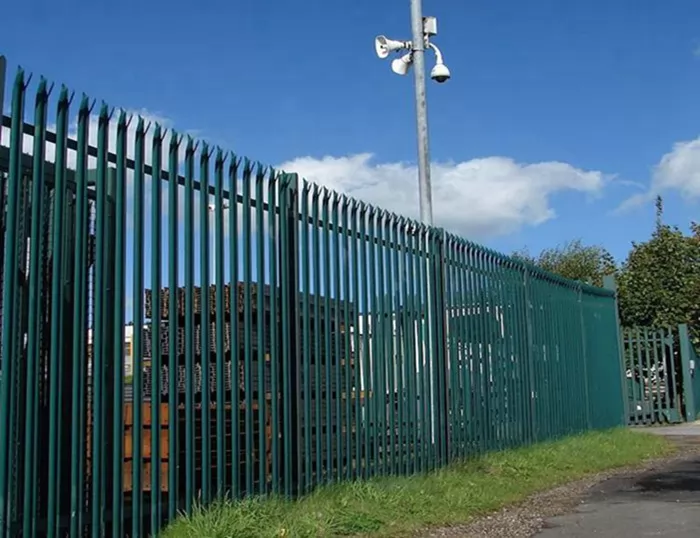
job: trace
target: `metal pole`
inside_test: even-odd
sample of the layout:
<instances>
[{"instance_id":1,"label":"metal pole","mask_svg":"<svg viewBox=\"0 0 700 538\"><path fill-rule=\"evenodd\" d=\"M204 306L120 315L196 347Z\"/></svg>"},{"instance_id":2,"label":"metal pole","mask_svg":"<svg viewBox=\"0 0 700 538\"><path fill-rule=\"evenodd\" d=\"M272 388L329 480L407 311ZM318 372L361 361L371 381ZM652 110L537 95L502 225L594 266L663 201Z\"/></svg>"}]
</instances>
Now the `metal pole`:
<instances>
[{"instance_id":1,"label":"metal pole","mask_svg":"<svg viewBox=\"0 0 700 538\"><path fill-rule=\"evenodd\" d=\"M427 225L432 225L433 221L428 132L425 72L424 54L425 48L422 11L422 0L411 0L411 18L415 83L415 91L418 149L419 191L420 216L421 222Z\"/></svg>"},{"instance_id":2,"label":"metal pole","mask_svg":"<svg viewBox=\"0 0 700 538\"><path fill-rule=\"evenodd\" d=\"M413 64L414 70L418 153L420 221L427 226L432 226L433 222L428 130L425 71L424 53L425 49L425 43L421 0L411 0L411 13ZM427 284L427 312L428 342L432 342L432 333L435 329L432 324L433 310L435 303L435 298L433 294L433 284L429 278ZM434 390L434 368L430 367L429 375L431 418L431 443L435 443L436 406ZM431 354L429 361L433 365L439 364L439 360ZM428 260L427 272L431 270ZM427 367L424 361L420 368Z\"/></svg>"}]
</instances>

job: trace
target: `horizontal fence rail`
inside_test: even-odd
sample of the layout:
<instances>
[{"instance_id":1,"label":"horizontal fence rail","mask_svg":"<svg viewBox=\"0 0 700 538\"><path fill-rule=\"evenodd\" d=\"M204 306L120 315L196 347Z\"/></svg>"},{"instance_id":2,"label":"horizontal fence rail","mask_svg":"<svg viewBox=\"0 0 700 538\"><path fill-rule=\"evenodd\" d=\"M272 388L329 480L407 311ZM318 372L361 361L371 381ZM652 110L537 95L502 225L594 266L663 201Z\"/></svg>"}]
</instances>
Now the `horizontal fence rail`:
<instances>
[{"instance_id":1,"label":"horizontal fence rail","mask_svg":"<svg viewBox=\"0 0 700 538\"><path fill-rule=\"evenodd\" d=\"M144 536L156 533L179 513L222 496L234 498L275 493L294 497L331 482L428 471L476 454L624 423L625 417L615 292L565 280L435 228L430 228L171 131L39 80L32 94L26 74L20 69L11 88L11 114L3 118L0 145L2 291L0 365L0 537Z\"/></svg>"}]
</instances>

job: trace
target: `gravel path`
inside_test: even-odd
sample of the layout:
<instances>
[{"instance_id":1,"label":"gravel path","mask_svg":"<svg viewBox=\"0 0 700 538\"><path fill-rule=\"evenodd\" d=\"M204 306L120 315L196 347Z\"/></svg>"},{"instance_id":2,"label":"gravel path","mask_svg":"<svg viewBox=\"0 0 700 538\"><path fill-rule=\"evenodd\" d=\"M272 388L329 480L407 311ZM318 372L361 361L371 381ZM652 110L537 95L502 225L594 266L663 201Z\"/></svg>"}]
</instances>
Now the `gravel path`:
<instances>
[{"instance_id":1,"label":"gravel path","mask_svg":"<svg viewBox=\"0 0 700 538\"><path fill-rule=\"evenodd\" d=\"M528 538L547 528L549 519L573 512L582 504L584 496L595 486L606 480L613 478L626 479L692 459L700 453L700 437L690 436L668 436L679 445L679 450L673 457L647 462L643 465L601 473L530 497L521 503L485 517L476 519L467 524L460 526L430 530L420 534L420 538Z\"/></svg>"}]
</instances>

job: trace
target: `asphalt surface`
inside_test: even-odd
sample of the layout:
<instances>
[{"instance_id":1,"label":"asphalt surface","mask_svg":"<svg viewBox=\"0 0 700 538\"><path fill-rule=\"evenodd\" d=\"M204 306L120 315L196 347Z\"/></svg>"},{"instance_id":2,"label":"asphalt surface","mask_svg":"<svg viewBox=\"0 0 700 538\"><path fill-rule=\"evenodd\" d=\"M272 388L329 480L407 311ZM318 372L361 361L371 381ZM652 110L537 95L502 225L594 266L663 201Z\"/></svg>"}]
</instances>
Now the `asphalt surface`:
<instances>
[{"instance_id":1,"label":"asphalt surface","mask_svg":"<svg viewBox=\"0 0 700 538\"><path fill-rule=\"evenodd\" d=\"M603 482L594 487L584 496L580 505L574 513L549 519L545 523L544 528L537 536L541 538L611 537L624 538L655 536L674 538L700 537L700 456L692 456L685 460L673 462L661 468L641 474L621 475ZM700 444L700 423L675 427L654 429L654 433L667 436L680 444Z\"/></svg>"}]
</instances>

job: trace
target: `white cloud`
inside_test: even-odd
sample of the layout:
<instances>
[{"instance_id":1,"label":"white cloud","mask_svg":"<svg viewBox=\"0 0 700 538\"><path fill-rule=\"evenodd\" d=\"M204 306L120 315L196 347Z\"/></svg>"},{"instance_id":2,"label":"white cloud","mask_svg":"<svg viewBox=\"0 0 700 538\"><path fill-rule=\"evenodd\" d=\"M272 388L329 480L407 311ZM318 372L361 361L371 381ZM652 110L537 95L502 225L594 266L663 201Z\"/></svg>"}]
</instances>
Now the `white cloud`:
<instances>
[{"instance_id":1,"label":"white cloud","mask_svg":"<svg viewBox=\"0 0 700 538\"><path fill-rule=\"evenodd\" d=\"M652 180L653 187L657 190L663 190L674 189L689 197L695 198L700 197L700 137L693 140L676 143L673 147L672 151L664 155L655 169Z\"/></svg>"},{"instance_id":2,"label":"white cloud","mask_svg":"<svg viewBox=\"0 0 700 538\"><path fill-rule=\"evenodd\" d=\"M654 168L650 185L647 191L630 197L621 204L617 211L622 211L630 209L650 201L657 195L667 191L676 191L687 198L694 199L700 198L700 137L693 140L675 143L670 152L666 153Z\"/></svg>"},{"instance_id":3,"label":"white cloud","mask_svg":"<svg viewBox=\"0 0 700 538\"><path fill-rule=\"evenodd\" d=\"M514 232L524 226L535 226L555 217L556 213L551 204L552 195L565 191L576 191L588 195L600 193L609 178L599 171L585 171L562 162L519 163L507 157L488 157L457 163L435 163L432 167L432 178L434 219L437 225L471 238L482 238ZM415 166L402 163L376 163L371 154L365 153L346 157L300 158L281 164L279 168L289 172L296 172L306 179L403 215L415 218L418 214L417 171Z\"/></svg>"}]
</instances>

